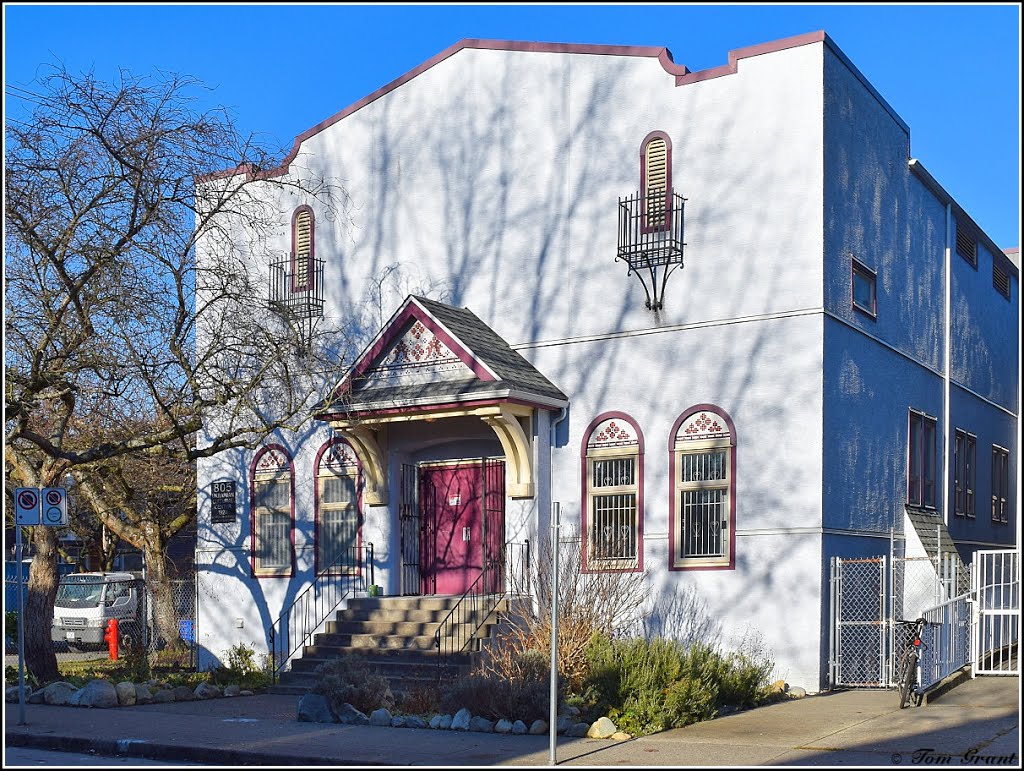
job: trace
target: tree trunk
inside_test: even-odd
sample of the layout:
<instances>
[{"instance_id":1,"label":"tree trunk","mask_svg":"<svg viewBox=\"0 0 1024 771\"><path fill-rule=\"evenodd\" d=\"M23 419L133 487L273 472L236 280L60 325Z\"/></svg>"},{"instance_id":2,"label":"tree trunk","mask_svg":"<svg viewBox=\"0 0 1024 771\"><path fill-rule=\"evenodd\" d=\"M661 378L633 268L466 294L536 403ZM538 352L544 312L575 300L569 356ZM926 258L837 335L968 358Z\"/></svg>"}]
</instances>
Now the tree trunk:
<instances>
[{"instance_id":1,"label":"tree trunk","mask_svg":"<svg viewBox=\"0 0 1024 771\"><path fill-rule=\"evenodd\" d=\"M184 642L181 640L177 623L177 616L174 606L171 579L166 566L166 556L162 541L155 544L147 540L144 551L147 590L152 602L153 638L158 649L171 648L175 649L184 647Z\"/></svg>"},{"instance_id":2,"label":"tree trunk","mask_svg":"<svg viewBox=\"0 0 1024 771\"><path fill-rule=\"evenodd\" d=\"M57 550L57 540L54 528L45 526L37 526L32 529L32 542L35 548L35 554L30 567L26 607L23 614L25 647L25 666L41 684L60 679L51 632L55 597L58 583Z\"/></svg>"}]
</instances>

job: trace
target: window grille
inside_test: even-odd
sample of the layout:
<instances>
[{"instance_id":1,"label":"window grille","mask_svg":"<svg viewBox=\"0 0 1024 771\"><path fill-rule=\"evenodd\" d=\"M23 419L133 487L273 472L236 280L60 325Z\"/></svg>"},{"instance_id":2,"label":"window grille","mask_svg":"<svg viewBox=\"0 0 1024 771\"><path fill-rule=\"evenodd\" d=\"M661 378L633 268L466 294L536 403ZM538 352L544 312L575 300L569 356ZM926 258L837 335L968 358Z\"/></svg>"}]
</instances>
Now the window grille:
<instances>
[{"instance_id":1,"label":"window grille","mask_svg":"<svg viewBox=\"0 0 1024 771\"><path fill-rule=\"evenodd\" d=\"M726 490L720 488L703 490L683 490L681 498L683 554L685 558L702 557L721 557L725 554L722 536L724 529L727 525L725 508Z\"/></svg>"},{"instance_id":2,"label":"window grille","mask_svg":"<svg viewBox=\"0 0 1024 771\"><path fill-rule=\"evenodd\" d=\"M290 534L291 524L290 501L291 485L289 476L277 476L255 480L255 567L257 572L278 574L291 569L291 549Z\"/></svg>"},{"instance_id":3,"label":"window grille","mask_svg":"<svg viewBox=\"0 0 1024 771\"><path fill-rule=\"evenodd\" d=\"M629 418L617 413L607 413L594 421L585 433L583 452L584 498L581 507L584 521L585 562L587 570L637 570L642 562L642 530L640 502L642 498L642 441L639 430Z\"/></svg>"},{"instance_id":4,"label":"window grille","mask_svg":"<svg viewBox=\"0 0 1024 771\"><path fill-rule=\"evenodd\" d=\"M592 495L592 521L590 529L591 560L598 562L611 560L616 562L622 560L635 561L637 554L636 522L637 506L637 498L635 492L610 495Z\"/></svg>"},{"instance_id":5,"label":"window grille","mask_svg":"<svg viewBox=\"0 0 1024 771\"><path fill-rule=\"evenodd\" d=\"M351 572L356 569L355 559L359 532L359 516L355 477L348 474L322 471L318 479L319 495L319 518L317 524L317 564L320 571L335 565L339 573Z\"/></svg>"},{"instance_id":6,"label":"window grille","mask_svg":"<svg viewBox=\"0 0 1024 771\"><path fill-rule=\"evenodd\" d=\"M955 240L957 253L975 267L977 266L977 243L965 229L957 221L956 228L956 235Z\"/></svg>"},{"instance_id":7,"label":"window grille","mask_svg":"<svg viewBox=\"0 0 1024 771\"><path fill-rule=\"evenodd\" d=\"M1010 277L1008 272L994 259L992 272L993 280L993 285L996 290L1007 299L1010 299Z\"/></svg>"}]
</instances>

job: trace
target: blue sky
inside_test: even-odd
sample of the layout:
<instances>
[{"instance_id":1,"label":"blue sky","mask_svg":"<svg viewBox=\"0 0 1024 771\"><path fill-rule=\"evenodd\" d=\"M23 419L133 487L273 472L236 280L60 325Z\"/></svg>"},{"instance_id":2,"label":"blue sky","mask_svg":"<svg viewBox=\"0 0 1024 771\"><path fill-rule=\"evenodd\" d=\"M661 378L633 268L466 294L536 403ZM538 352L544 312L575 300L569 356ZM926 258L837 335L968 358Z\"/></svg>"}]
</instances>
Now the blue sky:
<instances>
[{"instance_id":1,"label":"blue sky","mask_svg":"<svg viewBox=\"0 0 1024 771\"><path fill-rule=\"evenodd\" d=\"M1020 246L1020 5L1002 4L827 5L690 5L686 4L532 5L170 4L108 5L4 4L4 85L28 86L46 64L61 62L73 71L94 70L101 78L114 79L118 67L146 75L158 69L194 76L210 86L209 104L230 107L243 131L263 133L288 149L294 137L466 37L669 47L676 62L697 70L724 64L730 50L824 28L911 128L911 151L1002 248ZM23 109L5 88L5 115Z\"/></svg>"}]
</instances>

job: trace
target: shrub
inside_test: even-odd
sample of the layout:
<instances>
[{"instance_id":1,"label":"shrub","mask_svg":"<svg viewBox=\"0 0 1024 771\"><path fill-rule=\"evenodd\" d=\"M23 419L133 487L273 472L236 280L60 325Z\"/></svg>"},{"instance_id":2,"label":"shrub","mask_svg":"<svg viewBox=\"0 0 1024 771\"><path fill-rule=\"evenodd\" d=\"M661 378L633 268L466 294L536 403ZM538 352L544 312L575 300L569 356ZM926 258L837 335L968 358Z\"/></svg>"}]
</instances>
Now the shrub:
<instances>
[{"instance_id":1,"label":"shrub","mask_svg":"<svg viewBox=\"0 0 1024 771\"><path fill-rule=\"evenodd\" d=\"M312 692L324 695L333 709L338 709L346 702L365 713L384 707L390 710L395 707L395 700L387 680L379 672L359 656L351 655L337 658L322 664L316 668L318 681Z\"/></svg>"},{"instance_id":2,"label":"shrub","mask_svg":"<svg viewBox=\"0 0 1024 771\"><path fill-rule=\"evenodd\" d=\"M244 689L253 690L264 688L270 685L272 678L270 673L265 664L258 662L256 652L252 647L240 642L225 651L226 665L216 666L211 669L209 675L209 681L214 684L222 686L232 684L237 684Z\"/></svg>"},{"instance_id":3,"label":"shrub","mask_svg":"<svg viewBox=\"0 0 1024 771\"><path fill-rule=\"evenodd\" d=\"M528 722L538 719L546 719L549 707L550 691L549 681L546 675L542 678L535 677L508 679L491 672L479 671L459 679L442 694L441 707L452 714L462 708L468 709L471 713L495 720L503 718Z\"/></svg>"},{"instance_id":4,"label":"shrub","mask_svg":"<svg viewBox=\"0 0 1024 771\"><path fill-rule=\"evenodd\" d=\"M580 695L592 714L607 713L623 730L637 735L650 733L712 718L722 706L744 707L754 706L764 699L772 663L761 654L748 652L735 653L724 656L711 646L701 643L686 645L680 642L661 638L613 640L596 634L587 649L590 671Z\"/></svg>"},{"instance_id":5,"label":"shrub","mask_svg":"<svg viewBox=\"0 0 1024 771\"><path fill-rule=\"evenodd\" d=\"M441 694L438 685L432 684L426 684L416 685L402 692L396 696L396 711L405 715L427 715L439 711L441 701Z\"/></svg>"}]
</instances>

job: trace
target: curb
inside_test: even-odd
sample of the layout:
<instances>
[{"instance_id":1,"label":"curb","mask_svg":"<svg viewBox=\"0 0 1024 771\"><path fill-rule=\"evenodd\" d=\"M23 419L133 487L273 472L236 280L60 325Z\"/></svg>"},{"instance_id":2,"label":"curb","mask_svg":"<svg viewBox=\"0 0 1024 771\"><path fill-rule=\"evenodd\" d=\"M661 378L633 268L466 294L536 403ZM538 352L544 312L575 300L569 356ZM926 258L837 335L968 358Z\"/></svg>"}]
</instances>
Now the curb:
<instances>
[{"instance_id":1,"label":"curb","mask_svg":"<svg viewBox=\"0 0 1024 771\"><path fill-rule=\"evenodd\" d=\"M155 760L182 761L218 766L264 766L268 765L299 766L337 766L336 760L322 756L270 755L260 753L173 744L166 744L144 740L123 739L117 740L32 734L10 731L5 736L5 746L67 752L88 753L110 757L122 756ZM352 765L369 766L381 766L385 764L375 760L351 759Z\"/></svg>"}]
</instances>

